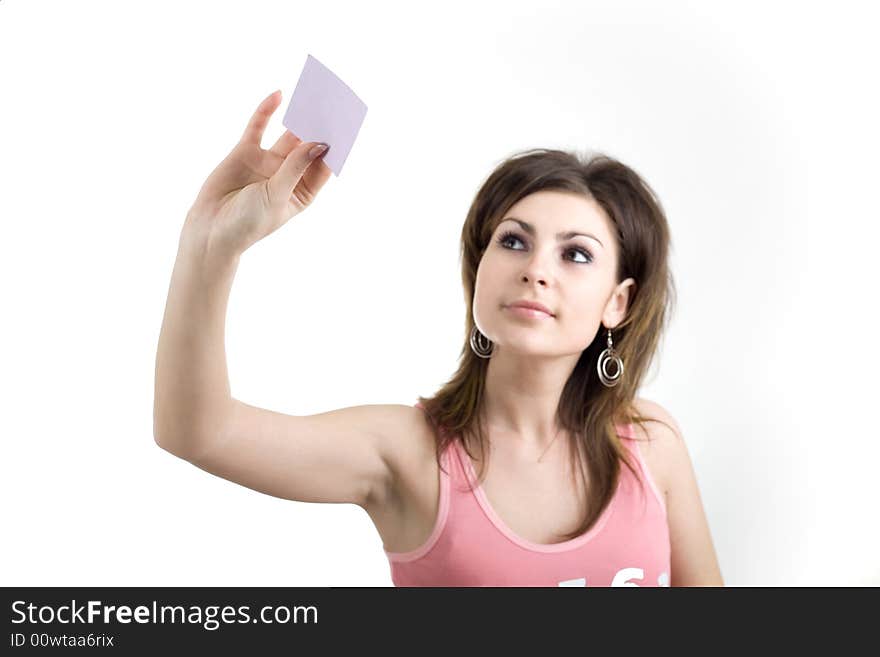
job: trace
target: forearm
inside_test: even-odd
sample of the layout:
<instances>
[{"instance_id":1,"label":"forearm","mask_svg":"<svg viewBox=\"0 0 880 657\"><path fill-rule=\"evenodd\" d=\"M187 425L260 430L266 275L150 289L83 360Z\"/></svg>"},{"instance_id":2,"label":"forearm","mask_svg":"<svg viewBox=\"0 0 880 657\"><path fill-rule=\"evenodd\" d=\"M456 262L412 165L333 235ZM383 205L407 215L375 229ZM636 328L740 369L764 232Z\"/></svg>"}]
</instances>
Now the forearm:
<instances>
[{"instance_id":1,"label":"forearm","mask_svg":"<svg viewBox=\"0 0 880 657\"><path fill-rule=\"evenodd\" d=\"M202 443L219 434L232 404L225 353L225 325L227 305L239 257L221 257L211 253L203 240L181 238L173 270L157 349L154 396L154 438L164 448L175 453L192 453L202 448Z\"/></svg>"}]
</instances>

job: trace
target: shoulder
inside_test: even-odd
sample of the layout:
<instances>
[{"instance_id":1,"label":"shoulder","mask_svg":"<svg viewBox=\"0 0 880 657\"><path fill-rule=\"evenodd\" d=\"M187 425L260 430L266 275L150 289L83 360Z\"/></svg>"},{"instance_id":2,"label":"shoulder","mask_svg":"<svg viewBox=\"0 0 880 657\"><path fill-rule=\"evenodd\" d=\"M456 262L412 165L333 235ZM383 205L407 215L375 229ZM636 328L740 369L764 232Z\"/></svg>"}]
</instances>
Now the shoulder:
<instances>
[{"instance_id":1,"label":"shoulder","mask_svg":"<svg viewBox=\"0 0 880 657\"><path fill-rule=\"evenodd\" d=\"M387 424L385 434L382 440L383 457L389 465L396 465L403 459L416 455L434 444L434 435L432 427L427 415L422 408L403 404L395 404L387 407L391 413L393 420Z\"/></svg>"},{"instance_id":2,"label":"shoulder","mask_svg":"<svg viewBox=\"0 0 880 657\"><path fill-rule=\"evenodd\" d=\"M662 478L667 508L667 519L670 535L672 586L724 586L693 464L681 430L671 413L657 403L639 398L633 406L640 415L660 421L647 422L642 433L646 432L648 440L639 444L646 447L643 451L646 462L650 453L652 462L648 466L658 470L657 480ZM636 434L641 433L636 424Z\"/></svg>"},{"instance_id":3,"label":"shoulder","mask_svg":"<svg viewBox=\"0 0 880 657\"><path fill-rule=\"evenodd\" d=\"M667 442L676 438L681 439L682 432L674 416L662 405L654 401L636 397L632 405L633 409L640 415L650 420L645 426L649 433L649 438Z\"/></svg>"},{"instance_id":4,"label":"shoulder","mask_svg":"<svg viewBox=\"0 0 880 657\"><path fill-rule=\"evenodd\" d=\"M396 499L407 490L412 482L423 478L426 471L436 459L435 452L437 442L435 431L425 411L421 407L404 405L393 405L394 417L393 430L388 430L382 440L382 458L386 465L387 474L385 501Z\"/></svg>"},{"instance_id":5,"label":"shoulder","mask_svg":"<svg viewBox=\"0 0 880 657\"><path fill-rule=\"evenodd\" d=\"M673 415L663 406L656 402L642 398L636 398L631 406L635 412L647 420L643 424L633 423L634 432L642 455L655 479L665 495L669 495L671 485L676 479L676 464L680 464L682 456L688 454L681 429Z\"/></svg>"}]
</instances>

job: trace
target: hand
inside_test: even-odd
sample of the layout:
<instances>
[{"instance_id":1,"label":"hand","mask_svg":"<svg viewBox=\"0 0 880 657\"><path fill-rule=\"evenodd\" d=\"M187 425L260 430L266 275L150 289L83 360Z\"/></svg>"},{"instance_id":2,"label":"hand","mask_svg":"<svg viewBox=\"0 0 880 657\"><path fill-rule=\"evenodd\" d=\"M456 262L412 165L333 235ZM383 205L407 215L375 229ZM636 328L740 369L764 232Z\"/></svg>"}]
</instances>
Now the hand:
<instances>
[{"instance_id":1,"label":"hand","mask_svg":"<svg viewBox=\"0 0 880 657\"><path fill-rule=\"evenodd\" d=\"M269 119L280 103L281 94L277 91L261 102L237 145L207 178L187 215L181 239L194 239L203 247L217 253L237 257L253 244L279 228L310 205L330 176L331 170L322 162L325 152L313 160L308 157L309 150L319 142L304 142L286 129L270 150L261 149L262 137Z\"/></svg>"}]
</instances>

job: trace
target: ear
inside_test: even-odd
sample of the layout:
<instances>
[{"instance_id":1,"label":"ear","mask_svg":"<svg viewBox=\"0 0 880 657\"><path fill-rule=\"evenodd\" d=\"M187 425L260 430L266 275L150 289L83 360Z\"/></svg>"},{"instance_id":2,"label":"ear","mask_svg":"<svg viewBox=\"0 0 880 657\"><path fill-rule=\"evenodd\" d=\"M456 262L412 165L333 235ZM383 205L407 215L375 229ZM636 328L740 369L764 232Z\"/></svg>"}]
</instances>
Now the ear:
<instances>
[{"instance_id":1,"label":"ear","mask_svg":"<svg viewBox=\"0 0 880 657\"><path fill-rule=\"evenodd\" d=\"M635 282L633 278L628 278L617 285L611 295L603 313L602 320L604 326L612 329L620 323L626 314L631 296L635 289Z\"/></svg>"}]
</instances>

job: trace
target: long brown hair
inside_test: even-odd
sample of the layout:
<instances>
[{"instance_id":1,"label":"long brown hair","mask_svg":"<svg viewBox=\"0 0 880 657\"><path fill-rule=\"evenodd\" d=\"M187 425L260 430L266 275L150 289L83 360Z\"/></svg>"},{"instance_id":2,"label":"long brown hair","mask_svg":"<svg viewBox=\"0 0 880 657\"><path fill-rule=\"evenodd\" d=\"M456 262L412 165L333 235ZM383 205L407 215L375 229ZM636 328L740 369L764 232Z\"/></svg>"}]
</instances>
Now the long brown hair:
<instances>
[{"instance_id":1,"label":"long brown hair","mask_svg":"<svg viewBox=\"0 0 880 657\"><path fill-rule=\"evenodd\" d=\"M572 480L576 469L584 478L584 461L589 474L586 513L578 529L561 537L566 541L589 530L611 501L619 481L621 460L636 475L627 449L621 445L616 425L660 420L639 415L633 405L636 393L653 359L676 298L675 284L668 266L669 229L661 203L651 188L633 169L602 153L585 157L573 152L549 149L531 149L517 153L501 162L482 184L469 209L461 234L461 267L466 306L464 338L457 371L433 396L417 398L437 435L436 454L439 467L443 467L439 457L452 441L461 440L467 454L473 458L467 444L471 437L480 451L478 481L484 480L486 444L481 410L488 360L477 357L470 348L469 337L475 324L472 311L477 267L497 225L508 210L521 199L542 189L574 192L597 201L610 219L618 244L619 256L615 284L631 276L635 281L625 317L612 331L614 349L624 362L624 374L615 387L605 387L598 378L596 365L599 354L606 348L607 330L601 324L591 344L584 350L563 389L557 409L557 425L574 437L569 443Z\"/></svg>"}]
</instances>

